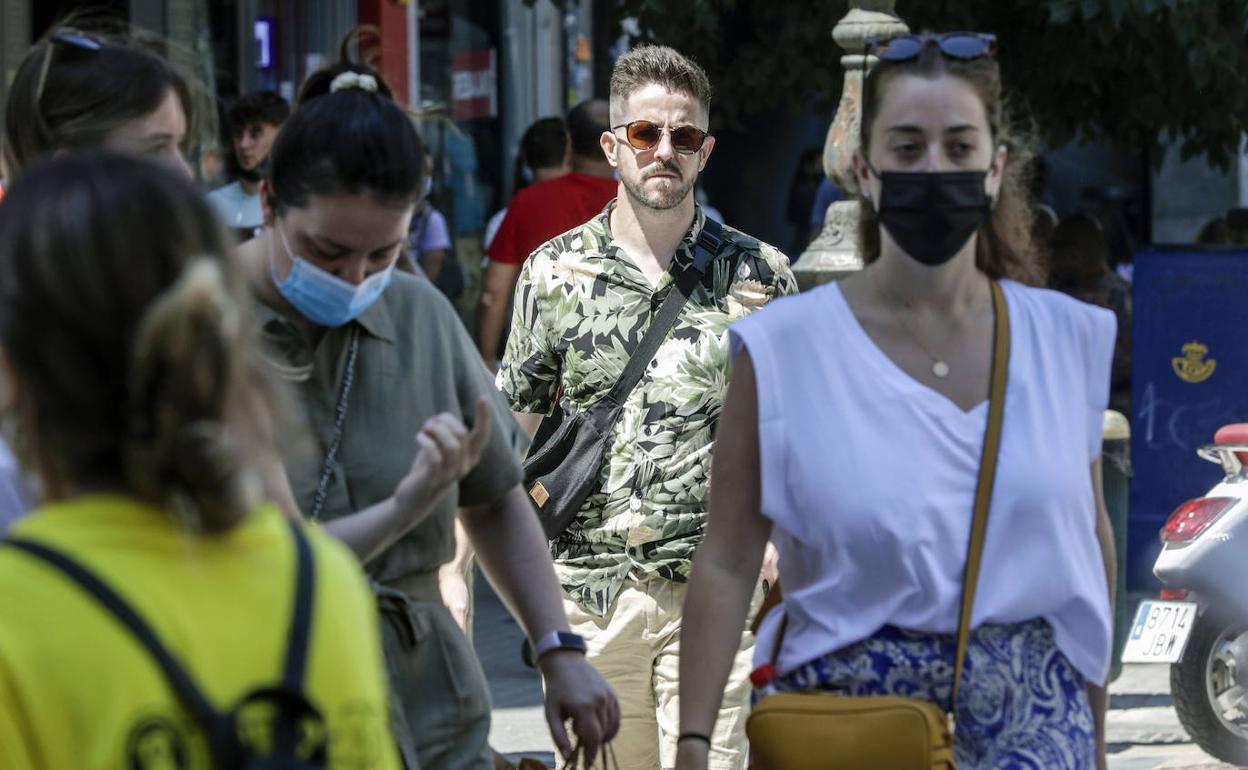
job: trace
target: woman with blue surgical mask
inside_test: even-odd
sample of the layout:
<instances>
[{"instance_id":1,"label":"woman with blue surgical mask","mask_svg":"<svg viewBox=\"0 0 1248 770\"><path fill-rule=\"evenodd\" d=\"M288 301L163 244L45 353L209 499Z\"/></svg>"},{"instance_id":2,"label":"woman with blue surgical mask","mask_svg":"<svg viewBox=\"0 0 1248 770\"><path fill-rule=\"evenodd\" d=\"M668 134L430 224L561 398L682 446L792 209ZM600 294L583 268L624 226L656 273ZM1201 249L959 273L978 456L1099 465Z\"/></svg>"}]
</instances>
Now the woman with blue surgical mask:
<instances>
[{"instance_id":1,"label":"woman with blue surgical mask","mask_svg":"<svg viewBox=\"0 0 1248 770\"><path fill-rule=\"evenodd\" d=\"M269 363L289 381L314 441L278 447L281 461L271 468L267 484L288 508L325 524L359 553L378 591L396 731L408 767L484 770L494 767L488 744L490 708L488 692L472 647L441 600L440 568L454 557L456 514L498 592L516 615L538 653L552 734L561 751L572 751L564 721L571 719L576 742L591 753L614 735L619 721L617 701L569 631L545 541L522 486L518 458L521 435L451 305L430 282L394 268L405 252L411 218L425 188L424 148L409 115L394 102L382 77L371 68L350 62L345 53L338 63L310 76L301 88L297 106L274 142L261 192L267 227L237 252L256 297L257 328ZM424 458L442 459L456 455L454 484L416 489L410 469ZM488 422L485 438L463 452Z\"/></svg>"}]
</instances>

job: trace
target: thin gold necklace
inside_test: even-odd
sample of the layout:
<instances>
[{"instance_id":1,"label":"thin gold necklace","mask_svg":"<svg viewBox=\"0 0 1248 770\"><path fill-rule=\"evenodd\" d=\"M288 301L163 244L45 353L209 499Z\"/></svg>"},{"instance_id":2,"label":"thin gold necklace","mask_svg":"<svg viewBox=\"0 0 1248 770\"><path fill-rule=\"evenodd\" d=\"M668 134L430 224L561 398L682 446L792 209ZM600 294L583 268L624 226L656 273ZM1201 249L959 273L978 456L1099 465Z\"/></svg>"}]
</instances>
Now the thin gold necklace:
<instances>
[{"instance_id":1,"label":"thin gold necklace","mask_svg":"<svg viewBox=\"0 0 1248 770\"><path fill-rule=\"evenodd\" d=\"M874 277L873 273L869 273L869 280L881 301L897 323L905 333L931 360L931 371L934 376L940 379L946 379L950 373L950 366L946 361L935 355L909 327L894 308L894 303L884 292Z\"/></svg>"}]
</instances>

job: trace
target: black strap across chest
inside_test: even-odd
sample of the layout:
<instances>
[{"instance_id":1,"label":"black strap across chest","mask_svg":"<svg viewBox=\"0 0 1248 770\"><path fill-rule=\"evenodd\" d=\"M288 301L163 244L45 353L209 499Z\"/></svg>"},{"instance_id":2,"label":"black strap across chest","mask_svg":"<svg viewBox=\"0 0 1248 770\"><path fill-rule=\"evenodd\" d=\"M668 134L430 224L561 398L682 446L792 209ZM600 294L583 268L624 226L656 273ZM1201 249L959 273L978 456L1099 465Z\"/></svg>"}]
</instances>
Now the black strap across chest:
<instances>
[{"instance_id":1,"label":"black strap across chest","mask_svg":"<svg viewBox=\"0 0 1248 770\"><path fill-rule=\"evenodd\" d=\"M655 314L644 334L633 351L620 377L604 398L621 406L638 383L663 342L676 323L685 304L722 248L723 242L722 225L707 216L694 244L691 262L676 277L674 284Z\"/></svg>"},{"instance_id":2,"label":"black strap across chest","mask_svg":"<svg viewBox=\"0 0 1248 770\"><path fill-rule=\"evenodd\" d=\"M158 635L130 604L87 568L61 551L31 540L13 537L0 542L40 560L65 575L93 598L130 632L159 666L178 698L207 733L212 736L219 730L222 715L215 709L191 676L159 639ZM306 672L312 618L315 571L310 546L300 526L292 523L290 527L296 546L297 563L295 597L286 655L280 687L289 692L300 692Z\"/></svg>"}]
</instances>

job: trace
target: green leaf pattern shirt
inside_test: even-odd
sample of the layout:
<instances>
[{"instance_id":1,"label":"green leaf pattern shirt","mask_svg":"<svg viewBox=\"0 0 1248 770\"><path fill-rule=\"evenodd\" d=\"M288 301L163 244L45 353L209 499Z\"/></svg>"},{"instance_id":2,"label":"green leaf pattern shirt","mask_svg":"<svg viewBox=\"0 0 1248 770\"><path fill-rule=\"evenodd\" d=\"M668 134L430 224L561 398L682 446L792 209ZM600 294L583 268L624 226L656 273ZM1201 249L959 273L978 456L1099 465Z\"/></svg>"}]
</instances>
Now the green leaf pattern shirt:
<instances>
[{"instance_id":1,"label":"green leaf pattern shirt","mask_svg":"<svg viewBox=\"0 0 1248 770\"><path fill-rule=\"evenodd\" d=\"M726 331L730 323L780 296L796 293L797 286L787 258L776 249L725 226L723 248L684 307L674 327L622 410L596 487L567 531L550 544L563 589L587 611L604 616L630 574L652 574L683 583L689 574L692 554L703 538L707 512L712 443L727 386L729 363ZM612 203L598 217L540 246L524 264L517 286L512 331L496 382L516 412L550 414L560 395L579 411L604 396L621 374L634 347L675 282L673 277L691 261L693 244L705 218L700 206L672 264L655 289L614 243L607 224Z\"/></svg>"}]
</instances>

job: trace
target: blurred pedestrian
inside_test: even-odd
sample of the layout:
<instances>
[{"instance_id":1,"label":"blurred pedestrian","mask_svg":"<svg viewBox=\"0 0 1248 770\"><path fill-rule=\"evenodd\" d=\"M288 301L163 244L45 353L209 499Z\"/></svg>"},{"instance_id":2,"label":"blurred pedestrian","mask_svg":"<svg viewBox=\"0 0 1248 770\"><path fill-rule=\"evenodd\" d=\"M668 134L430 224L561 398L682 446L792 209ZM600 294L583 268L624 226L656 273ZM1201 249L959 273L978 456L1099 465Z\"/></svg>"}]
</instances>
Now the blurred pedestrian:
<instances>
[{"instance_id":1,"label":"blurred pedestrian","mask_svg":"<svg viewBox=\"0 0 1248 770\"><path fill-rule=\"evenodd\" d=\"M508 213L488 250L489 261L483 281L483 290L478 302L476 340L481 357L491 369L497 368L499 344L522 267L532 252L551 239L582 224L600 212L616 193L614 170L603 155L600 144L603 134L611 130L607 103L600 99L584 101L572 109L566 118L571 147L571 172L527 187L516 194L508 208Z\"/></svg>"},{"instance_id":2,"label":"blurred pedestrian","mask_svg":"<svg viewBox=\"0 0 1248 770\"><path fill-rule=\"evenodd\" d=\"M993 36L958 33L877 40L866 51L880 60L864 81L861 147L853 162L861 193L860 250L868 266L858 274L781 302L729 328L736 361L717 440L708 535L696 558L686 608L680 672L682 733L710 734L768 537L777 546L784 601L765 618L754 663L775 663L774 690L916 697L949 709L969 534L985 442L996 320L1008 312L1010 335L1006 375L1002 439L971 619L969 653L956 707L955 755L962 770L1016 767L1087 770L1104 764L1104 685L1110 665L1113 539L1100 493L1101 423L1109 392L1113 314L1036 287L1043 279L1028 237L1032 221L1020 172L1027 160L1006 123ZM680 770L708 767L705 744L681 742Z\"/></svg>"},{"instance_id":3,"label":"blurred pedestrian","mask_svg":"<svg viewBox=\"0 0 1248 770\"><path fill-rule=\"evenodd\" d=\"M810 147L801 154L789 188L787 218L793 229L793 235L789 245L788 253L793 258L802 253L818 233L823 223L826 206L819 215L816 227L814 222L813 209L819 188L825 177L822 166L822 149L818 147Z\"/></svg>"},{"instance_id":4,"label":"blurred pedestrian","mask_svg":"<svg viewBox=\"0 0 1248 770\"><path fill-rule=\"evenodd\" d=\"M375 606L356 559L318 529L291 523L258 496L258 449L266 445L276 389L266 384L247 322L249 300L214 213L192 185L150 162L113 156L74 155L23 171L0 209L0 394L24 431L23 460L43 480L44 502L13 529L18 542L0 543L0 767L146 768L156 755L184 767L233 766L236 748L255 756L287 753L280 736L302 729L305 766L399 768L390 729ZM248 730L217 719L230 711Z\"/></svg>"},{"instance_id":5,"label":"blurred pedestrian","mask_svg":"<svg viewBox=\"0 0 1248 770\"><path fill-rule=\"evenodd\" d=\"M709 131L710 85L702 68L669 47L642 46L617 59L610 83L610 129L600 136L600 151L619 174L618 196L596 217L540 246L525 262L519 278L513 325L497 383L529 433L576 417L603 405L619 407L617 421L603 426L603 453L589 495L571 509L571 521L551 542L571 628L588 639L590 657L618 691L623 715L615 754L624 770L674 767L678 738L677 657L683 626L681 610L690 563L702 541L707 512L708 474L727 377L726 329L729 323L798 288L785 256L773 247L706 218L692 191L715 146ZM744 729L752 636L742 623L721 632L736 664L715 693L719 719L711 750L715 768L743 768L746 759ZM642 354L640 342L665 317L668 326ZM630 370L639 375L621 394L615 388ZM539 507L548 503L538 483L531 488ZM570 119L576 152L578 131Z\"/></svg>"},{"instance_id":6,"label":"blurred pedestrian","mask_svg":"<svg viewBox=\"0 0 1248 770\"><path fill-rule=\"evenodd\" d=\"M258 186L269 151L278 131L290 112L289 104L277 93L270 91L256 91L237 98L230 107L227 117L232 138L233 164L236 174L236 180L209 193L208 198L229 227L239 231L242 240L249 239L263 222Z\"/></svg>"},{"instance_id":7,"label":"blurred pedestrian","mask_svg":"<svg viewBox=\"0 0 1248 770\"><path fill-rule=\"evenodd\" d=\"M1230 245L1230 233L1225 216L1219 215L1206 222L1197 234L1196 242L1201 245Z\"/></svg>"},{"instance_id":8,"label":"blurred pedestrian","mask_svg":"<svg viewBox=\"0 0 1248 770\"><path fill-rule=\"evenodd\" d=\"M1112 310L1117 318L1117 332L1112 365L1110 407L1126 415L1131 415L1131 355L1132 295L1130 283L1109 268L1106 238L1099 224L1087 214L1075 214L1063 220L1054 231L1049 243L1051 259L1049 280L1051 287L1082 301Z\"/></svg>"},{"instance_id":9,"label":"blurred pedestrian","mask_svg":"<svg viewBox=\"0 0 1248 770\"><path fill-rule=\"evenodd\" d=\"M267 222L263 234L239 247L239 257L255 294L259 330L269 362L293 382L297 403L323 451L313 454L282 447L288 503L310 518L327 522L393 515L388 499L414 461L461 441L491 423L478 463L465 463L460 483L427 499L435 508L409 534L357 546L379 588L390 682L398 701L396 730L408 764L426 770L491 768L489 694L472 648L441 600L438 569L453 557L455 509L486 571L540 652L550 727L561 752L571 750L563 721L570 719L581 744L591 751L614 734L618 720L614 695L571 641L541 533L519 481L518 431L450 304L431 283L394 269L405 250L412 214L425 186L424 148L412 122L377 71L348 59L347 37L337 62L311 75L301 87L295 110L275 140L261 192Z\"/></svg>"},{"instance_id":10,"label":"blurred pedestrian","mask_svg":"<svg viewBox=\"0 0 1248 770\"><path fill-rule=\"evenodd\" d=\"M187 77L154 52L141 40L121 31L86 31L57 25L27 51L10 84L4 112L4 138L0 145L6 186L16 180L28 166L57 152L104 149L152 158L189 177L191 172L185 156L193 88ZM16 520L39 496L39 489L33 489L6 446L0 440L0 522Z\"/></svg>"},{"instance_id":11,"label":"blurred pedestrian","mask_svg":"<svg viewBox=\"0 0 1248 770\"><path fill-rule=\"evenodd\" d=\"M570 142L564 121L561 117L550 116L539 119L529 126L521 138L519 150L516 157L513 177L515 188L512 197L530 185L551 180L567 173L570 169ZM484 246L488 251L509 209L505 205L489 219L484 236Z\"/></svg>"},{"instance_id":12,"label":"blurred pedestrian","mask_svg":"<svg viewBox=\"0 0 1248 770\"><path fill-rule=\"evenodd\" d=\"M186 158L193 104L193 83L142 41L121 33L79 30L68 27L55 27L29 50L13 79L5 109L5 164L7 173L16 179L26 166L54 152L98 148L153 158L190 178L191 170Z\"/></svg>"},{"instance_id":13,"label":"blurred pedestrian","mask_svg":"<svg viewBox=\"0 0 1248 770\"><path fill-rule=\"evenodd\" d=\"M425 181L420 199L417 203L408 234L406 258L400 259L397 267L407 271L422 274L441 288L445 288L439 281L443 268L458 269L456 264L446 266L446 258L452 246L448 225L444 214L434 206L430 198L433 189L432 180L433 165L431 155L425 154ZM448 299L455 299L449 294Z\"/></svg>"}]
</instances>

